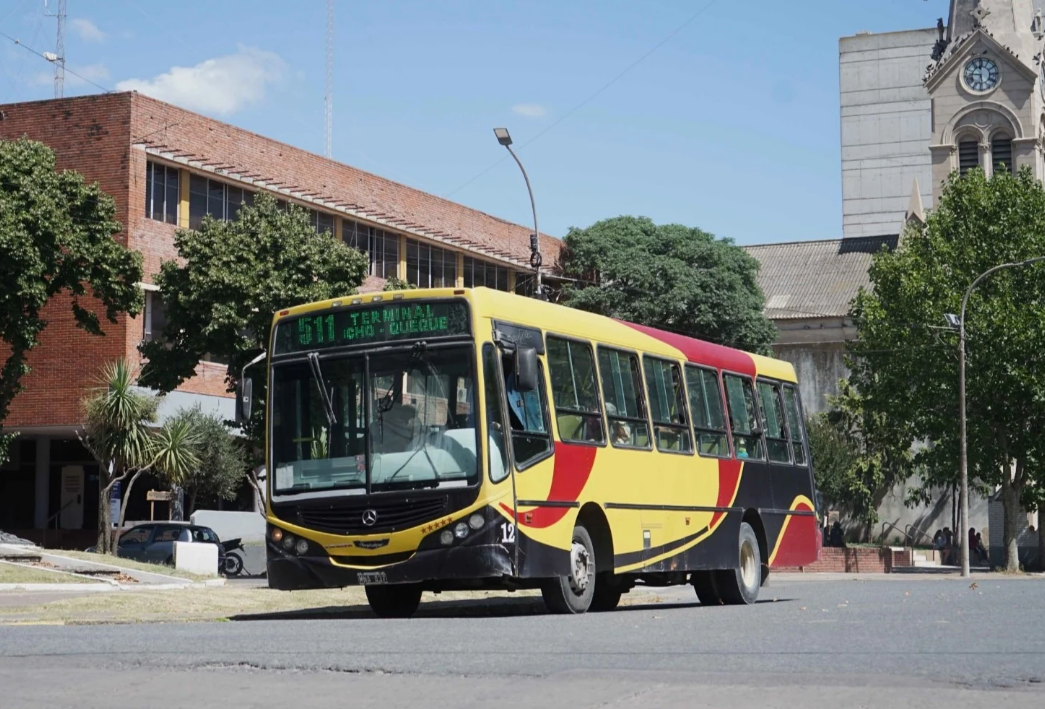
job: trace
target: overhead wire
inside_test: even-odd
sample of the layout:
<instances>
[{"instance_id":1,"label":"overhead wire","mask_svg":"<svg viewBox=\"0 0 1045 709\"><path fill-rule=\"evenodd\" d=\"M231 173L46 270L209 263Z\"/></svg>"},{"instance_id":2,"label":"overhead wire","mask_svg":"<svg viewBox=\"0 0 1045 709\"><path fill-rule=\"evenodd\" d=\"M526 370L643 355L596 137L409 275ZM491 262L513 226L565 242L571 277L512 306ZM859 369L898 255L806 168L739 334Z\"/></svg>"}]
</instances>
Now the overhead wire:
<instances>
[{"instance_id":1,"label":"overhead wire","mask_svg":"<svg viewBox=\"0 0 1045 709\"><path fill-rule=\"evenodd\" d=\"M658 50L692 23L712 6L716 4L717 0L710 0L680 25L645 53L638 58L584 99L530 139L520 145L518 149L522 150L553 129L597 97ZM443 196L448 199L468 186L507 160L511 156L506 155L455 189Z\"/></svg>"},{"instance_id":2,"label":"overhead wire","mask_svg":"<svg viewBox=\"0 0 1045 709\"><path fill-rule=\"evenodd\" d=\"M21 47L44 60L49 64L53 63L44 54L36 50L12 36L0 31L0 37L6 38L17 46ZM87 83L92 85L106 93L112 93L111 89L101 85L94 81L85 77L66 66L64 71L82 80Z\"/></svg>"}]
</instances>

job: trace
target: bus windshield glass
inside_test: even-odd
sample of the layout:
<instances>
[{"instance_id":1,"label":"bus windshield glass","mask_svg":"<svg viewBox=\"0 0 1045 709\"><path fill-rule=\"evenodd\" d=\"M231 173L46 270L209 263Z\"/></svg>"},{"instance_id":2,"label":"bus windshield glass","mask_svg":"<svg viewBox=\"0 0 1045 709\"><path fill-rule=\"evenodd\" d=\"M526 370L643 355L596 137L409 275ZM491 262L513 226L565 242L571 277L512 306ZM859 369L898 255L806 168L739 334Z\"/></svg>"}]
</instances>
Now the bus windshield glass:
<instances>
[{"instance_id":1,"label":"bus windshield glass","mask_svg":"<svg viewBox=\"0 0 1045 709\"><path fill-rule=\"evenodd\" d=\"M478 481L473 351L471 345L428 348L418 346L396 353L362 354L316 358L273 366L272 431L273 491L275 495L334 490L365 492L369 481L372 492L470 485Z\"/></svg>"}]
</instances>

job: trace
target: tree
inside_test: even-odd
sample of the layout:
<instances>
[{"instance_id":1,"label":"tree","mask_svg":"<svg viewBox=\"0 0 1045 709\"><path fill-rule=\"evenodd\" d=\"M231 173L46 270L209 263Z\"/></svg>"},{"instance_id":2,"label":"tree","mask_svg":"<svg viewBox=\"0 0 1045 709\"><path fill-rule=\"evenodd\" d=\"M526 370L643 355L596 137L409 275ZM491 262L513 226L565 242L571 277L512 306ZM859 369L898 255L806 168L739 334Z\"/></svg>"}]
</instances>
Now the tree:
<instances>
[{"instance_id":1,"label":"tree","mask_svg":"<svg viewBox=\"0 0 1045 709\"><path fill-rule=\"evenodd\" d=\"M97 384L82 401L83 429L81 440L99 463L99 493L97 550L101 553L115 553L111 535L110 501L113 487L118 482L126 481L117 528L122 530L133 485L141 474L152 471L175 479L184 478L199 462L196 450L198 438L190 420L171 420L160 426L156 425L158 401L157 396L141 392L136 388L133 367L122 358L104 366Z\"/></svg>"},{"instance_id":2,"label":"tree","mask_svg":"<svg viewBox=\"0 0 1045 709\"><path fill-rule=\"evenodd\" d=\"M78 327L93 335L103 335L99 311L113 324L121 313L137 314L142 308L142 293L137 285L142 279L142 254L124 248L113 238L123 227L115 219L115 202L95 184L86 184L80 174L70 170L57 172L54 152L42 143L22 139L0 142L0 341L7 356L0 374L0 427L7 417L13 399L21 390L21 379L29 372L28 357L48 323L41 315L46 305L58 294L70 295L71 311Z\"/></svg>"},{"instance_id":3,"label":"tree","mask_svg":"<svg viewBox=\"0 0 1045 709\"><path fill-rule=\"evenodd\" d=\"M408 281L407 281L394 276L388 278L385 285L382 289L384 291L394 291L415 289L416 287Z\"/></svg>"},{"instance_id":4,"label":"tree","mask_svg":"<svg viewBox=\"0 0 1045 709\"><path fill-rule=\"evenodd\" d=\"M940 202L923 227L908 226L898 250L876 254L869 274L874 292L860 292L851 309L860 336L850 347L848 362L863 414L880 424L874 436L893 448L914 449L913 462L920 467L925 500L940 486L950 487L958 480L958 346L956 334L942 329L945 313L958 313L963 292L977 276L993 266L1045 254L1045 191L1028 169L1014 175L1002 169L989 179L979 169L947 180ZM999 489L1005 512L1004 540L1006 569L1017 570L1018 511L1021 501L1030 502L1043 481L1045 407L1045 269L1034 266L997 272L979 285L970 299L966 317L967 345L968 458L971 483Z\"/></svg>"},{"instance_id":5,"label":"tree","mask_svg":"<svg viewBox=\"0 0 1045 709\"><path fill-rule=\"evenodd\" d=\"M186 514L192 514L200 498L234 500L250 466L244 443L231 433L219 417L204 413L197 407L180 410L171 420L185 422L196 433L197 441L195 448L199 463L181 476L170 481L184 489L187 495Z\"/></svg>"},{"instance_id":6,"label":"tree","mask_svg":"<svg viewBox=\"0 0 1045 709\"><path fill-rule=\"evenodd\" d=\"M764 297L756 282L759 263L729 239L718 239L703 230L677 225L656 225L649 218L625 216L600 221L585 229L570 228L559 263L564 275L579 282L565 288L561 302L568 306L760 353L768 353L777 333L774 325L763 315Z\"/></svg>"},{"instance_id":7,"label":"tree","mask_svg":"<svg viewBox=\"0 0 1045 709\"><path fill-rule=\"evenodd\" d=\"M306 211L294 206L284 211L269 195L258 194L252 206L244 207L235 221L220 221L205 216L199 230L178 230L173 240L180 260L164 262L155 280L168 320L160 338L140 347L148 362L142 372L141 383L167 393L190 378L205 354L216 355L227 364L228 391L232 391L244 365L267 348L273 316L279 310L300 304L354 294L368 273L368 259L360 252L315 231ZM255 415L245 428L260 450L263 407L255 407ZM251 374L255 399L263 401L265 378L258 367Z\"/></svg>"}]
</instances>

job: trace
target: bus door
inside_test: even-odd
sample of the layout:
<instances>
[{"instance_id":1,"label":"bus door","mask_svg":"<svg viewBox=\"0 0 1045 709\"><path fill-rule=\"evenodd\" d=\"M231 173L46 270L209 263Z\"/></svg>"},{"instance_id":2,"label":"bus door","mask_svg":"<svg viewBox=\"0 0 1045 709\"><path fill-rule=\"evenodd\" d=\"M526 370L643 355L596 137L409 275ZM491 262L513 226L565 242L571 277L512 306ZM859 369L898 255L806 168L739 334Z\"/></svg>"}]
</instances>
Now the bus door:
<instances>
[{"instance_id":1,"label":"bus door","mask_svg":"<svg viewBox=\"0 0 1045 709\"><path fill-rule=\"evenodd\" d=\"M543 339L539 330L495 321L495 339L500 367L498 372L501 389L501 412L503 416L503 430L507 433L508 469L513 492L510 509L516 523L502 523L502 543L514 545L515 573L520 576L556 575L541 567L547 562L533 553L537 545L526 543L543 536L542 532L556 521L552 516L565 511L543 505L548 499L554 469L552 436L549 421L545 371L540 356L544 354Z\"/></svg>"}]
</instances>

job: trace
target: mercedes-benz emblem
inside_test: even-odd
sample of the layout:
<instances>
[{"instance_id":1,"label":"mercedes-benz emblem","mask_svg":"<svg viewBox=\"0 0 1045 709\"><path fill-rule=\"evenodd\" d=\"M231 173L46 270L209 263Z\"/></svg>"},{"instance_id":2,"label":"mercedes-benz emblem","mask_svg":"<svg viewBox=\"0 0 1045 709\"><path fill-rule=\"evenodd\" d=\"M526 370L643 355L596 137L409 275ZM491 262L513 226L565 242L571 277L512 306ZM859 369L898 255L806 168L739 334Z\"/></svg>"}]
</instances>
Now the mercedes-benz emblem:
<instances>
[{"instance_id":1,"label":"mercedes-benz emblem","mask_svg":"<svg viewBox=\"0 0 1045 709\"><path fill-rule=\"evenodd\" d=\"M378 516L376 512L372 509L368 509L363 512L362 517L362 522L366 527L371 527L377 522Z\"/></svg>"}]
</instances>

